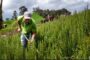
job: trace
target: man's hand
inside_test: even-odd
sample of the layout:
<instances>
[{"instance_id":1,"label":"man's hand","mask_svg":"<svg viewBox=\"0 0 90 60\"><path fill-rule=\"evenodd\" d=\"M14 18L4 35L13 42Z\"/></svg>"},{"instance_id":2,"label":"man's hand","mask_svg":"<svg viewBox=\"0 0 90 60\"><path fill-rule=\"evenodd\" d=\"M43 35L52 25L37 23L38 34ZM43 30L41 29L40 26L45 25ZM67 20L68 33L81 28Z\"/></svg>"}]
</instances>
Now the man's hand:
<instances>
[{"instance_id":1,"label":"man's hand","mask_svg":"<svg viewBox=\"0 0 90 60\"><path fill-rule=\"evenodd\" d=\"M31 44L34 40L35 39L31 39Z\"/></svg>"},{"instance_id":2,"label":"man's hand","mask_svg":"<svg viewBox=\"0 0 90 60\"><path fill-rule=\"evenodd\" d=\"M31 40L28 40L28 44L31 44Z\"/></svg>"},{"instance_id":3,"label":"man's hand","mask_svg":"<svg viewBox=\"0 0 90 60\"><path fill-rule=\"evenodd\" d=\"M34 41L35 40L28 40L28 45L31 46L33 45Z\"/></svg>"},{"instance_id":4,"label":"man's hand","mask_svg":"<svg viewBox=\"0 0 90 60\"><path fill-rule=\"evenodd\" d=\"M17 32L20 32L22 30L19 28L18 27Z\"/></svg>"},{"instance_id":5,"label":"man's hand","mask_svg":"<svg viewBox=\"0 0 90 60\"><path fill-rule=\"evenodd\" d=\"M32 34L32 36L30 40L28 40L28 44L31 45L33 44L35 40L35 35L37 34Z\"/></svg>"}]
</instances>

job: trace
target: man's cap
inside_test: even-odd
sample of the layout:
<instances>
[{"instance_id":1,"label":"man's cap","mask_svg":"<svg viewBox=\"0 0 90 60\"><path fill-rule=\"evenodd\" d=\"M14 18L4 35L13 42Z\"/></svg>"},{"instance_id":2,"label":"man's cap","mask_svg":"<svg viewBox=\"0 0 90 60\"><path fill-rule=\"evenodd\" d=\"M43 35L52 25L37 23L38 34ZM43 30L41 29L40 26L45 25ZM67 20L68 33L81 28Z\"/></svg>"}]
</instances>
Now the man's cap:
<instances>
[{"instance_id":1,"label":"man's cap","mask_svg":"<svg viewBox=\"0 0 90 60\"><path fill-rule=\"evenodd\" d=\"M31 17L31 13L27 11L24 13L24 19L30 19Z\"/></svg>"}]
</instances>

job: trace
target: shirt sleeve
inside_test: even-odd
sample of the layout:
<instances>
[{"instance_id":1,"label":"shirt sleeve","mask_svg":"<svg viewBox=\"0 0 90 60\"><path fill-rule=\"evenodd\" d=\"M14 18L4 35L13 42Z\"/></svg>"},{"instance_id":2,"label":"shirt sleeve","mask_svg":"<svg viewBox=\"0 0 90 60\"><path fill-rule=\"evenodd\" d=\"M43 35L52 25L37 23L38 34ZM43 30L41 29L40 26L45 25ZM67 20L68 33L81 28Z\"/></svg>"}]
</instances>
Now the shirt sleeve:
<instances>
[{"instance_id":1,"label":"shirt sleeve","mask_svg":"<svg viewBox=\"0 0 90 60\"><path fill-rule=\"evenodd\" d=\"M17 21L21 24L23 16L19 16L17 19Z\"/></svg>"},{"instance_id":2,"label":"shirt sleeve","mask_svg":"<svg viewBox=\"0 0 90 60\"><path fill-rule=\"evenodd\" d=\"M36 25L34 21L33 20L32 29L32 33L36 33Z\"/></svg>"}]
</instances>

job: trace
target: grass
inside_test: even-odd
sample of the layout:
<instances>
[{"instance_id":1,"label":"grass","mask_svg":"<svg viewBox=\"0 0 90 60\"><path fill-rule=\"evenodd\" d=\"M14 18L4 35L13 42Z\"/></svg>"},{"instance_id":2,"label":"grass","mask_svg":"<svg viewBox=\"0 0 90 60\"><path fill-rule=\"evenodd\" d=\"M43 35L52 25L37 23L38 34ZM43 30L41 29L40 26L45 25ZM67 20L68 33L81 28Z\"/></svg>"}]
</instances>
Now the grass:
<instances>
[{"instance_id":1,"label":"grass","mask_svg":"<svg viewBox=\"0 0 90 60\"><path fill-rule=\"evenodd\" d=\"M72 59L72 60L76 59L80 60L82 59L84 60L89 59L90 55L90 38L88 34L90 31L90 22L89 24L90 20L89 18L90 14L90 11L88 10L89 11L85 11L81 13L73 15L74 16L68 16L62 17L64 16L57 18L59 19L56 19L52 22L48 22L44 24L37 25L37 33L36 42L35 42L32 44L28 46L28 52L27 49L24 51L21 45L20 40L20 34L14 34L6 36L1 36L0 39L0 59L5 59L14 60L19 59L17 60L21 59L19 60L26 59L39 59L43 60L50 59L68 60ZM6 29L3 31L1 30L0 32L3 32L8 30ZM10 28L9 26L8 28ZM13 28L12 26L11 28ZM13 26L13 23L12 24Z\"/></svg>"}]
</instances>

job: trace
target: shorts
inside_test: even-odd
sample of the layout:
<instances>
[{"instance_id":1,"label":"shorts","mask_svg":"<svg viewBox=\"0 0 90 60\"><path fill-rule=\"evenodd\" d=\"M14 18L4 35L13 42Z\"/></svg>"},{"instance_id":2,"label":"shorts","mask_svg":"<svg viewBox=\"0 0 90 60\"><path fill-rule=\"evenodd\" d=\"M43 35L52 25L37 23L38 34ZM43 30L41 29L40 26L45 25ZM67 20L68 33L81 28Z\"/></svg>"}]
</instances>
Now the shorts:
<instances>
[{"instance_id":1,"label":"shorts","mask_svg":"<svg viewBox=\"0 0 90 60\"><path fill-rule=\"evenodd\" d=\"M28 44L28 39L32 38L31 37L31 34L24 35L26 34L21 33L21 43L24 48L26 48Z\"/></svg>"}]
</instances>

